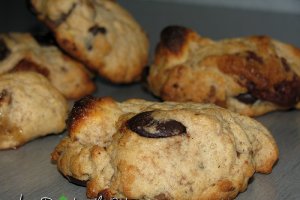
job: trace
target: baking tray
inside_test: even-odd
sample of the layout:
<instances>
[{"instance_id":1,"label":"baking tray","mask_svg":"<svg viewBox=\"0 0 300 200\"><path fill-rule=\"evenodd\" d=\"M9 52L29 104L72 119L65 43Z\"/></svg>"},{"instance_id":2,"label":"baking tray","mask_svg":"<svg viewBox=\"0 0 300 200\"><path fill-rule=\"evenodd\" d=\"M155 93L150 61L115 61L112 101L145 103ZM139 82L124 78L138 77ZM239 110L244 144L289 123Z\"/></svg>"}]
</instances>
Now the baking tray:
<instances>
[{"instance_id":1,"label":"baking tray","mask_svg":"<svg viewBox=\"0 0 300 200\"><path fill-rule=\"evenodd\" d=\"M300 14L275 13L259 11L234 9L221 7L214 7L194 4L162 3L157 1L123 0L120 3L129 10L145 29L149 37L151 43L149 63L153 58L154 45L158 42L160 32L166 25L183 25L194 29L202 35L215 39L260 34L269 35L280 40L300 47ZM63 133L59 135L53 135L37 139L16 150L0 151L0 200L19 200L22 194L24 200L40 199L47 197L53 199L58 199L64 195L68 200L76 198L77 200L86 199L85 188L69 183L57 170L50 160L50 154L54 148L67 133ZM286 199L291 200L300 198L300 112L293 110L269 113L256 119L265 125L273 134L278 144L280 152L280 158L270 175L255 174L246 191L238 195L237 200L247 200L260 199L267 200ZM0 6L0 32L15 31L26 31L40 28L40 24L27 10L24 2L17 0L1 1ZM97 90L94 96L110 96L120 101L130 98L140 98L157 101L159 100L150 94L139 84L123 85L114 85L96 77Z\"/></svg>"}]
</instances>

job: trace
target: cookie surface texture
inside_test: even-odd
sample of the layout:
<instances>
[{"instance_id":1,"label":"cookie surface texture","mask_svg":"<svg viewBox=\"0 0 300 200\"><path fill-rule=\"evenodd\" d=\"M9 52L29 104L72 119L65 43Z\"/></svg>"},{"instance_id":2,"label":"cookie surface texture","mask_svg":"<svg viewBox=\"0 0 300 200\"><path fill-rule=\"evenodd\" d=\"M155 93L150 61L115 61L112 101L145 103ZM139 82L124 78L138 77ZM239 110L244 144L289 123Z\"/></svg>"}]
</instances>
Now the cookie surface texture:
<instances>
[{"instance_id":1,"label":"cookie surface texture","mask_svg":"<svg viewBox=\"0 0 300 200\"><path fill-rule=\"evenodd\" d=\"M156 95L167 101L176 101L180 102L189 101L208 103L213 103L245 115L252 116L256 116L264 114L271 111L283 109L300 108L300 49L273 39L267 36L252 36L240 38L227 39L216 41L201 36L191 29L179 26L168 26L161 33L161 38L155 53L155 59L150 68L148 79L149 89Z\"/></svg>"},{"instance_id":2,"label":"cookie surface texture","mask_svg":"<svg viewBox=\"0 0 300 200\"><path fill-rule=\"evenodd\" d=\"M45 76L52 84L55 87L68 99L78 99L84 96L92 93L95 89L95 85L92 81L89 73L82 64L72 59L68 56L62 53L53 43L53 41L49 35L38 34L34 36L28 33L8 33L6 34L0 34L0 74L2 74L17 71L35 71Z\"/></svg>"},{"instance_id":3,"label":"cookie surface texture","mask_svg":"<svg viewBox=\"0 0 300 200\"><path fill-rule=\"evenodd\" d=\"M69 135L61 141L52 154L52 158L63 175L76 184L87 186L87 197L92 198L101 196L106 199L114 198L143 199L180 199L184 200L203 199L234 199L239 192L246 190L249 178L256 172L265 173L270 173L274 164L278 158L278 149L274 139L265 127L256 121L252 119L213 105L190 103L182 103L166 102L162 103L133 99L121 103L109 98L99 98L87 97L75 103L68 121L68 127Z\"/></svg>"},{"instance_id":4,"label":"cookie surface texture","mask_svg":"<svg viewBox=\"0 0 300 200\"><path fill-rule=\"evenodd\" d=\"M38 137L44 136L48 134L56 134L61 132L65 129L66 125L65 121L67 117L68 107L66 100L50 83L44 76L34 72L17 72L1 75L0 76L0 109L1 113L0 120L0 125L1 129L0 134L0 149L9 149L18 147L31 140Z\"/></svg>"},{"instance_id":5,"label":"cookie surface texture","mask_svg":"<svg viewBox=\"0 0 300 200\"><path fill-rule=\"evenodd\" d=\"M38 18L46 24L55 34L56 39L59 45L67 52L75 58L80 60L92 69L97 71L103 77L115 83L128 83L139 80L143 69L147 62L148 54L148 38L140 26L130 14L115 1L111 0L71 0L67 1L63 0L31 0L31 4Z\"/></svg>"}]
</instances>

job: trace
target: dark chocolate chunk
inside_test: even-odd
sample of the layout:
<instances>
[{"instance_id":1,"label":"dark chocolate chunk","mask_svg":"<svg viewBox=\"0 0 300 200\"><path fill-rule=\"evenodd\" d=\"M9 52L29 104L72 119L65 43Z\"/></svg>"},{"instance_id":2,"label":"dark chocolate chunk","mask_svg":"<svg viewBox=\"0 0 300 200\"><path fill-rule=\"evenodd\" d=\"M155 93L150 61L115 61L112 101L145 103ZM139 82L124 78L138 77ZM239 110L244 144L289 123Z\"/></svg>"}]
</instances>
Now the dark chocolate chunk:
<instances>
[{"instance_id":1,"label":"dark chocolate chunk","mask_svg":"<svg viewBox=\"0 0 300 200\"><path fill-rule=\"evenodd\" d=\"M160 121L153 118L151 114L155 111L147 111L138 114L133 117L127 121L127 124L128 128L143 137L154 138L162 138L176 136L174 135L186 134L186 127L181 123L177 121L172 119L168 120L164 120Z\"/></svg>"},{"instance_id":2,"label":"dark chocolate chunk","mask_svg":"<svg viewBox=\"0 0 300 200\"><path fill-rule=\"evenodd\" d=\"M0 93L0 106L2 106L4 104L11 104L12 100L12 96L11 93L10 93L5 89L3 89Z\"/></svg>"},{"instance_id":3,"label":"dark chocolate chunk","mask_svg":"<svg viewBox=\"0 0 300 200\"><path fill-rule=\"evenodd\" d=\"M94 36L100 33L102 34L106 34L107 32L106 28L105 27L97 26L99 25L95 25L91 27L90 27L88 31L94 35Z\"/></svg>"},{"instance_id":4,"label":"dark chocolate chunk","mask_svg":"<svg viewBox=\"0 0 300 200\"><path fill-rule=\"evenodd\" d=\"M295 105L300 99L300 80L299 78L295 76L293 80L289 81L283 81L274 86L275 92L275 97L273 101L280 105L288 107Z\"/></svg>"},{"instance_id":5,"label":"dark chocolate chunk","mask_svg":"<svg viewBox=\"0 0 300 200\"><path fill-rule=\"evenodd\" d=\"M246 59L249 61L253 60L254 61L259 62L257 63L263 64L263 59L256 54L255 52L251 51L247 51L247 54Z\"/></svg>"},{"instance_id":6,"label":"dark chocolate chunk","mask_svg":"<svg viewBox=\"0 0 300 200\"><path fill-rule=\"evenodd\" d=\"M31 34L38 43L42 46L47 46L56 45L57 47L57 44L53 34L50 32L40 32L38 33L33 33Z\"/></svg>"},{"instance_id":7,"label":"dark chocolate chunk","mask_svg":"<svg viewBox=\"0 0 300 200\"><path fill-rule=\"evenodd\" d=\"M86 187L87 181L77 179L71 176L67 176L68 181L77 185L81 186Z\"/></svg>"},{"instance_id":8,"label":"dark chocolate chunk","mask_svg":"<svg viewBox=\"0 0 300 200\"><path fill-rule=\"evenodd\" d=\"M246 104L252 104L256 102L257 100L258 99L251 94L249 93L243 93L245 94L240 94L234 98L238 99L241 103L242 102Z\"/></svg>"},{"instance_id":9,"label":"dark chocolate chunk","mask_svg":"<svg viewBox=\"0 0 300 200\"><path fill-rule=\"evenodd\" d=\"M0 39L0 61L4 60L11 52L9 48L7 46L5 42L1 37Z\"/></svg>"},{"instance_id":10,"label":"dark chocolate chunk","mask_svg":"<svg viewBox=\"0 0 300 200\"><path fill-rule=\"evenodd\" d=\"M267 89L253 89L252 91L248 89L251 93L254 96L260 99L267 101L269 101L283 107L289 108L293 107L296 103L300 101L300 80L298 76L294 75L294 78L291 80L284 80L278 83L272 87Z\"/></svg>"}]
</instances>

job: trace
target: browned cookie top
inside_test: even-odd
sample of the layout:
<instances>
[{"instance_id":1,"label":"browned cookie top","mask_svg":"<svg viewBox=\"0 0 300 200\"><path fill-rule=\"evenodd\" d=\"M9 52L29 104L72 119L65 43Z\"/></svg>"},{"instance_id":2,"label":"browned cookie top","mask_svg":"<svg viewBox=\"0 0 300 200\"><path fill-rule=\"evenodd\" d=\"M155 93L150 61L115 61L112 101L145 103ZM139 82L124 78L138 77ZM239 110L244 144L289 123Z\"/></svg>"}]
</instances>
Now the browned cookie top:
<instances>
[{"instance_id":1,"label":"browned cookie top","mask_svg":"<svg viewBox=\"0 0 300 200\"><path fill-rule=\"evenodd\" d=\"M147 62L148 54L148 38L140 26L128 12L114 1L110 0L89 0L85 1L77 0L31 0L32 7L38 18L46 24L52 30L59 45L67 52L75 58L80 60L92 69L97 71L101 76L115 83L128 83L139 80L142 71Z\"/></svg>"},{"instance_id":2,"label":"browned cookie top","mask_svg":"<svg viewBox=\"0 0 300 200\"><path fill-rule=\"evenodd\" d=\"M214 103L219 105L247 115L259 115L272 110L288 108L299 107L300 95L300 50L290 45L284 44L267 36L252 36L241 38L228 39L217 41L202 37L190 29L177 26L171 26L164 29L161 34L161 39L156 49L155 60L150 69L150 73L148 77L149 88L157 95L166 100L207 102Z\"/></svg>"},{"instance_id":3,"label":"browned cookie top","mask_svg":"<svg viewBox=\"0 0 300 200\"><path fill-rule=\"evenodd\" d=\"M0 34L0 74L8 73L18 71L34 71L43 75L68 99L78 99L88 94L91 94L95 89L95 84L92 82L90 73L85 68L82 64L72 59L66 55L54 45L56 43L50 34L36 34L32 35L28 33L7 33L5 34Z\"/></svg>"},{"instance_id":4,"label":"browned cookie top","mask_svg":"<svg viewBox=\"0 0 300 200\"><path fill-rule=\"evenodd\" d=\"M92 198L99 196L103 198L154 199L180 199L184 200L199 199L233 199L240 192L245 190L249 179L255 172L270 173L274 164L278 158L278 151L276 143L270 133L259 123L254 120L229 111L216 106L207 104L166 102L160 103L134 99L122 102L117 102L110 98L95 98L89 96L75 103L68 121L69 136L63 139L52 154L52 158L57 164L58 168L70 181L87 187L87 197Z\"/></svg>"}]
</instances>

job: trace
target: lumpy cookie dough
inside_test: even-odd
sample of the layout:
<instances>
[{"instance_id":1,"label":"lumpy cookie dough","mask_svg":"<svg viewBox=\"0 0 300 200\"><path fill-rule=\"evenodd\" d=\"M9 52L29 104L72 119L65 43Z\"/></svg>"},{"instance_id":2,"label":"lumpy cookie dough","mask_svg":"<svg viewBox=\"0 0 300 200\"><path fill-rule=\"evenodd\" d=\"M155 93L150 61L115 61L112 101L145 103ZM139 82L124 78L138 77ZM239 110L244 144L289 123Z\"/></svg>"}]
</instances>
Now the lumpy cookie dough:
<instances>
[{"instance_id":1,"label":"lumpy cookie dough","mask_svg":"<svg viewBox=\"0 0 300 200\"><path fill-rule=\"evenodd\" d=\"M45 77L35 72L17 72L1 75L0 76L0 149L13 149L18 147L33 139L50 134L56 134L61 132L65 129L66 125L65 121L67 117L68 110L68 106L66 101L62 94L55 89Z\"/></svg>"},{"instance_id":2,"label":"lumpy cookie dough","mask_svg":"<svg viewBox=\"0 0 300 200\"><path fill-rule=\"evenodd\" d=\"M201 36L191 29L179 26L168 26L161 33L161 37L156 49L155 55L155 59L150 68L148 79L148 87L154 94L164 100L184 102L191 101L209 103L213 103L245 115L256 116L264 114L271 111L283 109L300 108L300 50L292 45L286 44L266 36L252 36L240 38L227 39L216 41Z\"/></svg>"},{"instance_id":3,"label":"lumpy cookie dough","mask_svg":"<svg viewBox=\"0 0 300 200\"><path fill-rule=\"evenodd\" d=\"M54 38L52 39L50 34L36 34L32 35L28 33L4 33L0 35L0 74L8 73L16 71L33 71L44 75L53 85L56 88L68 99L78 99L84 96L92 93L95 89L95 84L92 82L90 73L85 68L82 64L72 59L68 56L62 53L54 44Z\"/></svg>"},{"instance_id":4,"label":"lumpy cookie dough","mask_svg":"<svg viewBox=\"0 0 300 200\"><path fill-rule=\"evenodd\" d=\"M144 67L146 65L148 57L148 38L140 26L130 14L115 1L111 0L88 0L84 1L80 0L31 0L32 9L40 20L44 22L54 33L58 43L63 49L74 57L80 60L92 69L96 70L101 76L115 83L128 83L139 80Z\"/></svg>"},{"instance_id":5,"label":"lumpy cookie dough","mask_svg":"<svg viewBox=\"0 0 300 200\"><path fill-rule=\"evenodd\" d=\"M104 199L118 198L139 199L179 199L183 200L218 199L234 199L238 193L246 190L249 178L256 172L265 173L270 173L274 164L278 158L278 148L273 138L267 129L258 122L250 118L213 105L192 103L182 103L166 102L162 103L133 99L122 102L117 102L109 98L95 98L89 96L75 103L68 120L68 129L69 135L61 141L52 154L52 160L56 162L58 169L70 181L87 187L87 197L92 198L100 196Z\"/></svg>"}]
</instances>

